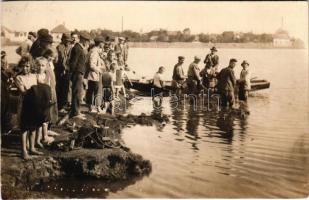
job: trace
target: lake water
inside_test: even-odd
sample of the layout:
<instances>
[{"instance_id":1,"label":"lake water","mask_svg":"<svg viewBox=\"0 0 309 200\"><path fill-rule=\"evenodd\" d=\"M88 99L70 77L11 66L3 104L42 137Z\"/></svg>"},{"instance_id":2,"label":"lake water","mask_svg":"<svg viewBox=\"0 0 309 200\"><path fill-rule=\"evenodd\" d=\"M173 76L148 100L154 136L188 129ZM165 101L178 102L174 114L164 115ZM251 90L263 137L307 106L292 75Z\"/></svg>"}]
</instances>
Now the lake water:
<instances>
[{"instance_id":1,"label":"lake water","mask_svg":"<svg viewBox=\"0 0 309 200\"><path fill-rule=\"evenodd\" d=\"M308 196L309 186L309 134L308 79L308 50L278 49L219 49L220 68L227 66L230 58L237 58L240 63L245 58L250 64L251 75L271 81L270 89L250 94L249 103L250 114L246 119L241 119L223 112L208 111L202 108L194 109L188 105L181 105L173 110L168 98L164 99L162 112L171 115L170 122L164 127L155 126L151 127L137 126L123 130L123 138L132 151L141 155L152 162L153 169L150 175L134 182L100 195L93 195L98 197L105 196L109 198L136 198L140 197L149 198L164 197L168 198L183 197L199 198L216 197L291 197L295 198ZM186 57L185 65L185 71L195 55L199 55L203 59L208 50L195 48L190 49L174 48L159 49L155 48L131 48L129 54L129 66L139 74L151 78L161 64L166 67L165 79L170 79L173 67L177 60L177 56L182 55ZM151 113L153 110L150 98L145 97L130 107L127 112L134 114ZM238 77L241 69L239 64L234 71ZM16 60L16 56L8 55L9 60ZM101 184L96 182L97 187Z\"/></svg>"}]
</instances>

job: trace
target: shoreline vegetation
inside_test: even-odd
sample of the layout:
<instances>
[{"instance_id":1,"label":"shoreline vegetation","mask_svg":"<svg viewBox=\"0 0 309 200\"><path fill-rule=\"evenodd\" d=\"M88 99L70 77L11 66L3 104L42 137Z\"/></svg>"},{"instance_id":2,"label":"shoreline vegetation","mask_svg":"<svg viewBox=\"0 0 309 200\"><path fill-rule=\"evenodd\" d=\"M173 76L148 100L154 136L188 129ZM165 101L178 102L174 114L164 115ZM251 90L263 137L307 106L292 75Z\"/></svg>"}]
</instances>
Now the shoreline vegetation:
<instances>
[{"instance_id":1,"label":"shoreline vegetation","mask_svg":"<svg viewBox=\"0 0 309 200\"><path fill-rule=\"evenodd\" d=\"M274 46L273 43L256 43L252 42L244 43L212 43L192 42L130 42L130 48L212 48L210 47L215 46L218 48L228 48L226 49L233 48L255 49L306 49L306 47L298 46L282 47ZM18 46L22 43L20 42L4 42L6 43L2 43L2 47L13 46Z\"/></svg>"},{"instance_id":2,"label":"shoreline vegetation","mask_svg":"<svg viewBox=\"0 0 309 200\"><path fill-rule=\"evenodd\" d=\"M289 47L277 47L272 44L274 43L252 43L254 42L246 43L212 43L192 42L130 42L130 47L133 48L210 48L214 46L218 48L237 48L258 49L306 49L303 47L297 47L293 46Z\"/></svg>"}]
</instances>

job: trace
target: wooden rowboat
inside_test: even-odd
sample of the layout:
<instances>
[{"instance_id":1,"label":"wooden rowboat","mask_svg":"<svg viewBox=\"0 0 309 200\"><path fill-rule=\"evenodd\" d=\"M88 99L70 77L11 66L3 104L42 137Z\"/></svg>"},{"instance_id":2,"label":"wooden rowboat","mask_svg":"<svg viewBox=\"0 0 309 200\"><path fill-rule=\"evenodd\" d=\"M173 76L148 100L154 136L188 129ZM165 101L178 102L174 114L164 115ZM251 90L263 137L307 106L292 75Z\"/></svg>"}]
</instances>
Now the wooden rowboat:
<instances>
[{"instance_id":1,"label":"wooden rowboat","mask_svg":"<svg viewBox=\"0 0 309 200\"><path fill-rule=\"evenodd\" d=\"M132 84L127 84L129 88L131 88L138 91L144 95L148 96L149 95L151 94L151 89L153 88L151 78L150 80L140 79L141 80L134 79L130 79L131 83ZM262 79L251 79L251 90L249 91L257 91L267 89L270 87L270 82L266 80ZM166 80L164 90L165 88L167 94L169 91L173 91L174 89L172 86L172 81L167 81Z\"/></svg>"}]
</instances>

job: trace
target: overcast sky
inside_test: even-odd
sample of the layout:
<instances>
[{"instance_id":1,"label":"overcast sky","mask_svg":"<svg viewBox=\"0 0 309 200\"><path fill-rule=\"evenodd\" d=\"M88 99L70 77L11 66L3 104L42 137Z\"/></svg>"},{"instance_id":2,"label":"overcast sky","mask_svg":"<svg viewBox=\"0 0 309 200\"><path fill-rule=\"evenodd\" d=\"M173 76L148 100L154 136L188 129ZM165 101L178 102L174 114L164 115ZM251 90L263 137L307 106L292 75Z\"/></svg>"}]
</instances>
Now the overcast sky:
<instances>
[{"instance_id":1,"label":"overcast sky","mask_svg":"<svg viewBox=\"0 0 309 200\"><path fill-rule=\"evenodd\" d=\"M192 33L220 33L224 31L252 31L256 33L274 33L281 25L281 18L284 17L284 28L289 31L290 35L301 38L306 42L308 37L308 2L158 2L119 2L84 2L80 1L76 2L62 2L58 1L54 2L17 2L1 2L2 6L2 24L14 30L21 30L23 31L36 30L43 27L51 29L57 25L64 22L69 29L81 29L104 28L110 29L117 31L121 31L121 18L123 15L124 21L124 29L130 29L138 32L142 31L147 32L154 29L162 28L170 30L182 30L187 27L191 28Z\"/></svg>"}]
</instances>

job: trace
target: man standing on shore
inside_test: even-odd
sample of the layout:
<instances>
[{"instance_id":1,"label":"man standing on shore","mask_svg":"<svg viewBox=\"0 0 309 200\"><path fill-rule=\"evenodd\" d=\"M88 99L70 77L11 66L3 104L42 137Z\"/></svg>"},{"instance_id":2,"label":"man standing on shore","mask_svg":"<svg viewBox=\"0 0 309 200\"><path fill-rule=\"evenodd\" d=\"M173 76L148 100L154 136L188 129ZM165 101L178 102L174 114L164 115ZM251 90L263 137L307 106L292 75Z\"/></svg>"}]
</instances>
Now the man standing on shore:
<instances>
[{"instance_id":1,"label":"man standing on shore","mask_svg":"<svg viewBox=\"0 0 309 200\"><path fill-rule=\"evenodd\" d=\"M129 47L129 39L130 38L126 37L124 43L124 62L126 66L127 64L128 59Z\"/></svg>"},{"instance_id":2,"label":"man standing on shore","mask_svg":"<svg viewBox=\"0 0 309 200\"><path fill-rule=\"evenodd\" d=\"M64 33L61 38L61 42L57 47L58 57L58 61L55 67L56 85L56 89L58 100L58 104L59 110L61 110L67 105L70 103L68 97L71 84L70 78L69 59L69 55L72 47L71 43L72 39L70 34Z\"/></svg>"},{"instance_id":3,"label":"man standing on shore","mask_svg":"<svg viewBox=\"0 0 309 200\"><path fill-rule=\"evenodd\" d=\"M188 71L188 80L187 78L188 89L191 90L189 93L198 95L201 84L200 70L198 66L199 63L201 59L195 55L194 60L190 65Z\"/></svg>"},{"instance_id":4,"label":"man standing on shore","mask_svg":"<svg viewBox=\"0 0 309 200\"><path fill-rule=\"evenodd\" d=\"M231 106L232 108L235 101L234 89L236 84L236 80L233 69L235 68L237 61L236 59L232 58L231 60L230 58L229 66L221 70L219 74L218 75L218 87L219 93L221 97L221 102L223 107L227 107L229 103L230 108Z\"/></svg>"},{"instance_id":5,"label":"man standing on shore","mask_svg":"<svg viewBox=\"0 0 309 200\"><path fill-rule=\"evenodd\" d=\"M43 28L39 30L38 30L37 34L37 38L33 43L29 51L29 52L33 58L35 58L40 56L42 56L37 54L39 54L38 51L39 47L40 49L40 45L42 38L46 37L50 34L49 33L48 29Z\"/></svg>"},{"instance_id":6,"label":"man standing on shore","mask_svg":"<svg viewBox=\"0 0 309 200\"><path fill-rule=\"evenodd\" d=\"M86 102L89 108L89 112L94 112L95 107L97 112L100 112L101 100L101 93L103 93L99 90L103 87L100 87L102 78L101 77L103 72L106 71L105 65L103 60L100 55L102 52L104 44L104 38L102 37L97 37L94 39L95 45L89 52L89 63L87 71L88 87L86 94Z\"/></svg>"},{"instance_id":7,"label":"man standing on shore","mask_svg":"<svg viewBox=\"0 0 309 200\"><path fill-rule=\"evenodd\" d=\"M83 86L83 80L86 69L87 54L87 50L89 46L90 40L91 38L89 33L87 32L80 32L79 38L75 39L77 40L75 45L74 46L71 51L69 63L71 73L72 73L71 77L72 83L72 103L70 117L78 117L83 118L82 114L81 113L80 108L82 100Z\"/></svg>"},{"instance_id":8,"label":"man standing on shore","mask_svg":"<svg viewBox=\"0 0 309 200\"><path fill-rule=\"evenodd\" d=\"M119 66L124 66L125 62L124 63L125 49L124 40L126 40L122 37L119 37L118 40L118 45L117 43L114 50L115 52L117 57L118 65Z\"/></svg>"}]
</instances>

